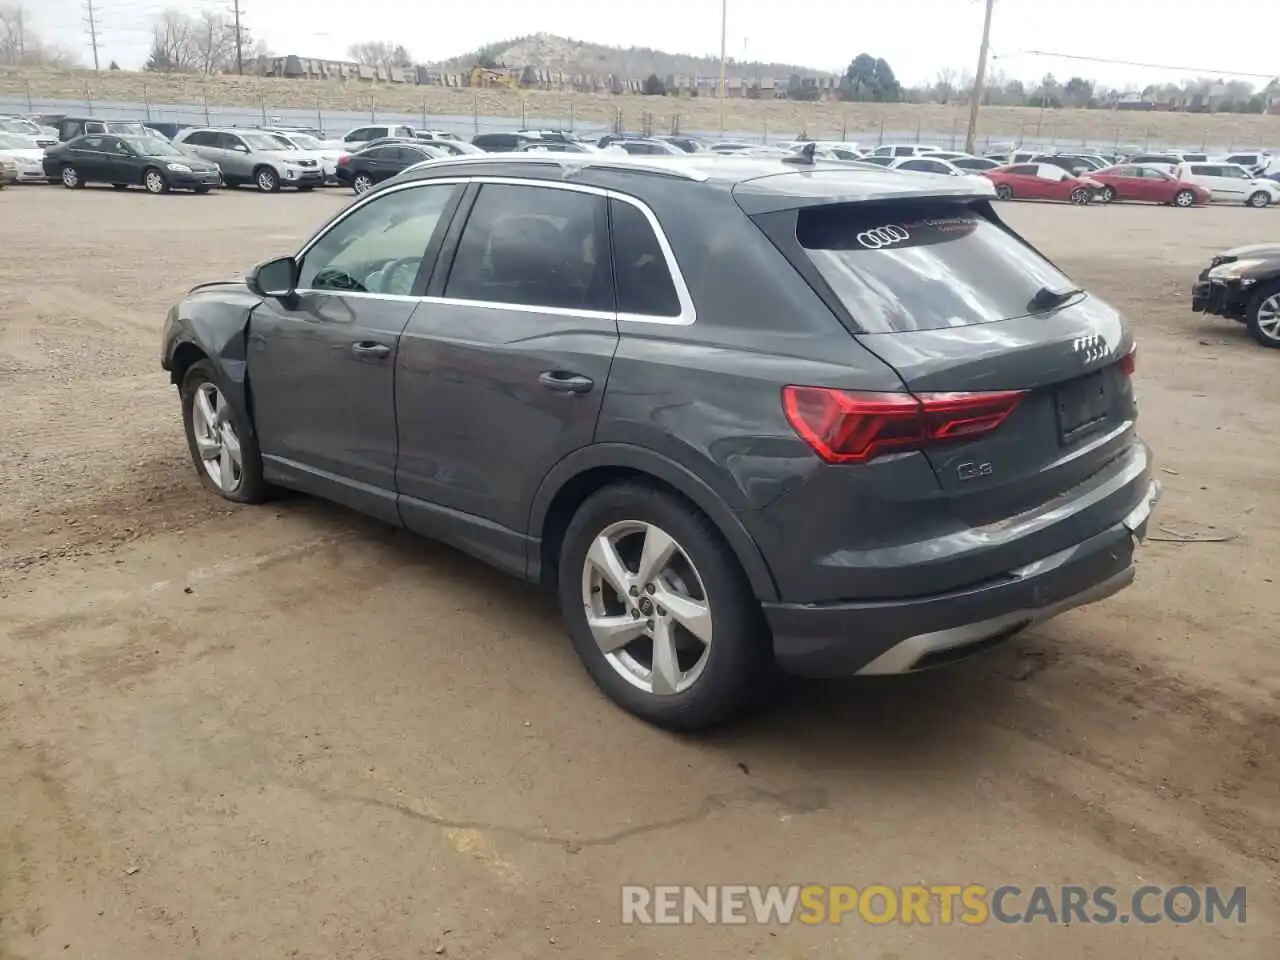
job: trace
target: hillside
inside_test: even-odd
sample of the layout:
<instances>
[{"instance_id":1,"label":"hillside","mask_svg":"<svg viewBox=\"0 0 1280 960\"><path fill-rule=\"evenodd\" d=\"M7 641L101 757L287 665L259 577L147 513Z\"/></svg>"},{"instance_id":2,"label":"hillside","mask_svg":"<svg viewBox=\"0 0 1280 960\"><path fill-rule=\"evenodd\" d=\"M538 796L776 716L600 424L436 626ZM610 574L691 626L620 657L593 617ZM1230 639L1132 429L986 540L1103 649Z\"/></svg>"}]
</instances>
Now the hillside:
<instances>
[{"instance_id":1,"label":"hillside","mask_svg":"<svg viewBox=\"0 0 1280 960\"><path fill-rule=\"evenodd\" d=\"M663 77L678 75L717 76L719 72L719 57L676 54L642 47L622 48L590 43L542 33L493 43L433 66L446 70L466 70L483 61L514 68L531 67L577 73L643 78L653 74ZM831 75L831 71L789 64L735 60L731 58L726 61L726 75L730 77L755 78L785 78L794 73L803 76Z\"/></svg>"}]
</instances>

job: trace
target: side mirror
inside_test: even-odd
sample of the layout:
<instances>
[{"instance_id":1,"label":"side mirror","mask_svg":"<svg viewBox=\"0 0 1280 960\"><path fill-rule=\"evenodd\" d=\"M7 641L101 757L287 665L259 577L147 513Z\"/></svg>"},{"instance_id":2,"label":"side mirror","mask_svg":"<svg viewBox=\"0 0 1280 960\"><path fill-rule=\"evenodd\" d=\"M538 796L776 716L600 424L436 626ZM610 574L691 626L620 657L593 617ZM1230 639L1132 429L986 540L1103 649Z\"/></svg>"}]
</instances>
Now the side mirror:
<instances>
[{"instance_id":1,"label":"side mirror","mask_svg":"<svg viewBox=\"0 0 1280 960\"><path fill-rule=\"evenodd\" d=\"M262 297L284 299L294 296L298 278L298 264L293 256L273 259L257 265L246 275L246 284L253 293Z\"/></svg>"}]
</instances>

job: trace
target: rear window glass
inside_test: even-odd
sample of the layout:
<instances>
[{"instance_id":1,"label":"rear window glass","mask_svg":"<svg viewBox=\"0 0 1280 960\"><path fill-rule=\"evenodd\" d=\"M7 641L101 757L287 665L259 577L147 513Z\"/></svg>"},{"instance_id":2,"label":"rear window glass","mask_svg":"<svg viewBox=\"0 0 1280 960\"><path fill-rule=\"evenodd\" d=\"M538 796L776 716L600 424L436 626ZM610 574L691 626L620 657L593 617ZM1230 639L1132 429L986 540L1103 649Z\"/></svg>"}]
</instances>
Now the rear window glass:
<instances>
[{"instance_id":1,"label":"rear window glass","mask_svg":"<svg viewBox=\"0 0 1280 960\"><path fill-rule=\"evenodd\" d=\"M965 205L951 202L891 205L855 204L806 208L798 212L797 241L863 331L871 334L970 326L1030 314L1032 300L1043 286L1062 292L1076 285L1027 245Z\"/></svg>"}]
</instances>

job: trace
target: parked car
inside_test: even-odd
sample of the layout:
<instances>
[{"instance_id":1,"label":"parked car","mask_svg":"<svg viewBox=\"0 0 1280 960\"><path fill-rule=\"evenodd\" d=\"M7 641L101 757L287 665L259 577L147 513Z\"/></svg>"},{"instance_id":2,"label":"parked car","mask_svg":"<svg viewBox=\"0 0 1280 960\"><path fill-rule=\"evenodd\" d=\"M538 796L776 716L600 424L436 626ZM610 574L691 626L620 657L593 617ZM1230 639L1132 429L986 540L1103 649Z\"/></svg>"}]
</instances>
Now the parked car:
<instances>
[{"instance_id":1,"label":"parked car","mask_svg":"<svg viewBox=\"0 0 1280 960\"><path fill-rule=\"evenodd\" d=\"M1080 205L1088 204L1103 190L1102 184L1090 178L1075 177L1060 167L1052 164L1015 164L979 172L993 182L999 199L1042 200L1060 201Z\"/></svg>"},{"instance_id":2,"label":"parked car","mask_svg":"<svg viewBox=\"0 0 1280 960\"><path fill-rule=\"evenodd\" d=\"M488 153L494 153L513 152L528 144L544 142L541 138L525 136L517 133L489 133L476 135L471 141L473 145Z\"/></svg>"},{"instance_id":3,"label":"parked car","mask_svg":"<svg viewBox=\"0 0 1280 960\"><path fill-rule=\"evenodd\" d=\"M695 153L706 152L707 148L703 142L697 138L679 135L666 135L656 138L669 143L686 153Z\"/></svg>"},{"instance_id":4,"label":"parked car","mask_svg":"<svg viewBox=\"0 0 1280 960\"><path fill-rule=\"evenodd\" d=\"M1202 270L1192 288L1192 311L1226 317L1245 324L1256 341L1265 347L1280 348L1280 243L1263 243L1235 248L1213 257L1208 267Z\"/></svg>"},{"instance_id":5,"label":"parked car","mask_svg":"<svg viewBox=\"0 0 1280 960\"><path fill-rule=\"evenodd\" d=\"M288 149L295 150L300 156L315 159L323 170L325 184L338 184L337 171L338 161L347 151L331 145L327 145L322 141L306 133L272 128L263 131L283 141Z\"/></svg>"},{"instance_id":6,"label":"parked car","mask_svg":"<svg viewBox=\"0 0 1280 960\"><path fill-rule=\"evenodd\" d=\"M1180 164L1186 162L1183 155L1179 153L1151 153L1147 152L1133 155L1126 158L1123 162L1131 164L1140 164L1146 166L1156 166L1171 171Z\"/></svg>"},{"instance_id":7,"label":"parked car","mask_svg":"<svg viewBox=\"0 0 1280 960\"><path fill-rule=\"evenodd\" d=\"M983 171L993 169L1001 165L996 161L986 157L960 157L951 160L952 165L969 172L979 173Z\"/></svg>"},{"instance_id":8,"label":"parked car","mask_svg":"<svg viewBox=\"0 0 1280 960\"><path fill-rule=\"evenodd\" d=\"M416 141L404 141L397 143L371 147L339 158L337 174L340 183L351 186L356 194L364 193L379 183L397 175L410 167L428 160L441 159L452 155L434 145Z\"/></svg>"},{"instance_id":9,"label":"parked car","mask_svg":"<svg viewBox=\"0 0 1280 960\"><path fill-rule=\"evenodd\" d=\"M623 151L630 155L651 156L683 156L687 153L674 145L658 139L623 139L612 142L606 149L613 151Z\"/></svg>"},{"instance_id":10,"label":"parked car","mask_svg":"<svg viewBox=\"0 0 1280 960\"><path fill-rule=\"evenodd\" d=\"M163 121L143 121L142 125L149 130L154 131L170 141L176 136L179 131L192 127L193 125L184 123Z\"/></svg>"},{"instance_id":11,"label":"parked car","mask_svg":"<svg viewBox=\"0 0 1280 960\"><path fill-rule=\"evenodd\" d=\"M1158 167L1135 164L1122 164L1109 167L1094 172L1089 176L1103 185L1099 198L1106 202L1129 201L1147 202L1186 207L1207 204L1212 200L1210 191L1194 183L1184 181Z\"/></svg>"},{"instance_id":12,"label":"parked car","mask_svg":"<svg viewBox=\"0 0 1280 960\"><path fill-rule=\"evenodd\" d=\"M564 153L583 154L600 152L598 148L590 144L553 141L534 141L523 145L517 148L516 152L557 153Z\"/></svg>"},{"instance_id":13,"label":"parked car","mask_svg":"<svg viewBox=\"0 0 1280 960\"><path fill-rule=\"evenodd\" d=\"M1214 202L1242 203L1255 208L1263 208L1280 201L1280 184L1266 178L1256 177L1250 170L1236 164L1218 163L1183 163L1174 168L1173 174L1181 180L1195 184L1209 191Z\"/></svg>"},{"instance_id":14,"label":"parked car","mask_svg":"<svg viewBox=\"0 0 1280 960\"><path fill-rule=\"evenodd\" d=\"M887 168L891 166L895 160L900 158L889 155L865 155L860 158L858 162Z\"/></svg>"},{"instance_id":15,"label":"parked car","mask_svg":"<svg viewBox=\"0 0 1280 960\"><path fill-rule=\"evenodd\" d=\"M149 193L162 194L174 189L192 190L197 193L207 193L221 182L218 167L181 151L161 138L150 136L120 136L105 134L88 134L49 148L45 151L42 164L46 177L59 179L67 189L79 189L90 183L109 183L119 190L134 185L143 186Z\"/></svg>"},{"instance_id":16,"label":"parked car","mask_svg":"<svg viewBox=\"0 0 1280 960\"><path fill-rule=\"evenodd\" d=\"M894 172L830 165L818 177L795 158L666 163L605 153L441 159L362 196L293 253L260 264L244 280L200 285L172 308L162 328L162 367L177 386L192 464L206 488L234 503L260 502L274 486L300 489L444 541L557 592L573 645L591 677L616 703L653 723L684 730L705 727L738 709L775 664L806 675L891 674L938 665L991 646L1027 626L1127 587L1158 489L1149 451L1134 432L1133 336L1114 308L1082 290L996 218L992 187L977 178L906 178ZM252 329L252 350L230 350Z\"/></svg>"},{"instance_id":17,"label":"parked car","mask_svg":"<svg viewBox=\"0 0 1280 960\"><path fill-rule=\"evenodd\" d=\"M42 148L55 145L58 141L58 137L46 133L45 129L33 121L16 115L0 115L0 133L28 137L35 146Z\"/></svg>"},{"instance_id":18,"label":"parked car","mask_svg":"<svg viewBox=\"0 0 1280 960\"><path fill-rule=\"evenodd\" d=\"M438 130L417 130L415 133L415 138L433 143L437 143L443 141L458 143L463 142L457 134L448 131Z\"/></svg>"},{"instance_id":19,"label":"parked car","mask_svg":"<svg viewBox=\"0 0 1280 960\"><path fill-rule=\"evenodd\" d=\"M283 145L279 139L264 131L230 128L193 128L179 131L174 142L182 151L217 165L221 171L223 181L229 188L252 183L261 193L277 192L285 185L304 192L324 184L325 173L318 159L299 155L297 151Z\"/></svg>"},{"instance_id":20,"label":"parked car","mask_svg":"<svg viewBox=\"0 0 1280 960\"><path fill-rule=\"evenodd\" d=\"M1089 175L1094 171L1102 169L1110 165L1104 158L1095 155L1081 154L1037 154L1029 162L1035 163L1048 163L1059 167L1076 176Z\"/></svg>"},{"instance_id":21,"label":"parked car","mask_svg":"<svg viewBox=\"0 0 1280 960\"><path fill-rule=\"evenodd\" d=\"M65 142L87 134L109 134L132 137L151 136L151 131L139 121L121 120L113 120L89 117L63 116L58 123L59 141Z\"/></svg>"},{"instance_id":22,"label":"parked car","mask_svg":"<svg viewBox=\"0 0 1280 960\"><path fill-rule=\"evenodd\" d=\"M1258 175L1265 171L1271 163L1273 158L1269 151L1258 151L1254 152L1239 152L1228 155L1222 162L1241 166L1247 169L1251 174ZM1183 162L1189 162L1197 160L1208 161L1207 157L1202 155L1198 157L1183 156Z\"/></svg>"},{"instance_id":23,"label":"parked car","mask_svg":"<svg viewBox=\"0 0 1280 960\"><path fill-rule=\"evenodd\" d=\"M913 144L885 144L876 147L869 155L879 157L911 157L938 152L939 148L927 145Z\"/></svg>"},{"instance_id":24,"label":"parked car","mask_svg":"<svg viewBox=\"0 0 1280 960\"><path fill-rule=\"evenodd\" d=\"M888 169L948 176L970 176L975 174L957 166L952 162L929 155L913 157L894 157L888 165Z\"/></svg>"},{"instance_id":25,"label":"parked car","mask_svg":"<svg viewBox=\"0 0 1280 960\"><path fill-rule=\"evenodd\" d=\"M398 138L415 139L415 129L411 126L403 124L374 124L355 128L343 136L342 140L350 149L354 150L371 141L382 138Z\"/></svg>"},{"instance_id":26,"label":"parked car","mask_svg":"<svg viewBox=\"0 0 1280 960\"><path fill-rule=\"evenodd\" d=\"M48 179L43 167L44 149L37 147L31 139L23 135L8 133L0 133L0 157L13 163L13 178L15 182L46 183Z\"/></svg>"},{"instance_id":27,"label":"parked car","mask_svg":"<svg viewBox=\"0 0 1280 960\"><path fill-rule=\"evenodd\" d=\"M486 152L468 142L452 139L437 139L426 142L428 146L454 156L480 155Z\"/></svg>"}]
</instances>

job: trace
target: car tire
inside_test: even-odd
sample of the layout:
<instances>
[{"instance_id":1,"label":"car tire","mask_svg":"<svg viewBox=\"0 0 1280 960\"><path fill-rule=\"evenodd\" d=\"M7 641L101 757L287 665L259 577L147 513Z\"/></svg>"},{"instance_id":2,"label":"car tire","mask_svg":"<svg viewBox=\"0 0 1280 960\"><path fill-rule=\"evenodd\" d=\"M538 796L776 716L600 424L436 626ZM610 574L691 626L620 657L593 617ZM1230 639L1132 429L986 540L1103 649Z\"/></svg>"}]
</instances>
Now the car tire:
<instances>
[{"instance_id":1,"label":"car tire","mask_svg":"<svg viewBox=\"0 0 1280 960\"><path fill-rule=\"evenodd\" d=\"M1265 347L1280 349L1280 281L1264 285L1253 294L1246 309L1245 323L1249 332L1259 344Z\"/></svg>"},{"instance_id":2,"label":"car tire","mask_svg":"<svg viewBox=\"0 0 1280 960\"><path fill-rule=\"evenodd\" d=\"M275 170L268 166L262 166L254 170L254 182L259 192L266 193L274 193L280 191L280 182L279 177Z\"/></svg>"},{"instance_id":3,"label":"car tire","mask_svg":"<svg viewBox=\"0 0 1280 960\"><path fill-rule=\"evenodd\" d=\"M999 200L1012 200L1014 197L1014 192L1012 187L1007 184L1000 184L996 186L996 195Z\"/></svg>"},{"instance_id":4,"label":"car tire","mask_svg":"<svg viewBox=\"0 0 1280 960\"><path fill-rule=\"evenodd\" d=\"M1173 199L1173 204L1178 207L1187 208L1195 205L1195 195L1193 191L1189 190L1182 190L1177 193Z\"/></svg>"},{"instance_id":5,"label":"car tire","mask_svg":"<svg viewBox=\"0 0 1280 960\"><path fill-rule=\"evenodd\" d=\"M1103 202L1108 203L1116 202L1117 196L1115 189L1110 186L1105 186L1101 192L1100 198Z\"/></svg>"},{"instance_id":6,"label":"car tire","mask_svg":"<svg viewBox=\"0 0 1280 960\"><path fill-rule=\"evenodd\" d=\"M1246 202L1250 207L1259 208L1265 208L1271 203L1270 196L1266 191L1257 191L1249 196Z\"/></svg>"},{"instance_id":7,"label":"car tire","mask_svg":"<svg viewBox=\"0 0 1280 960\"><path fill-rule=\"evenodd\" d=\"M597 491L578 508L565 533L558 563L558 597L576 653L599 688L619 706L653 725L676 731L702 730L730 717L756 694L773 665L763 613L736 558L708 518L689 502L656 488L639 484L616 484ZM638 579L644 548L668 544L647 585ZM657 668L654 641L665 637L668 669ZM622 638L598 641L589 618L610 617L608 625L597 623L601 636ZM611 585L621 576L629 585L624 593ZM607 652L604 643L628 642ZM620 560L625 571L601 559Z\"/></svg>"},{"instance_id":8,"label":"car tire","mask_svg":"<svg viewBox=\"0 0 1280 960\"><path fill-rule=\"evenodd\" d=\"M154 195L158 195L168 193L170 188L167 180L161 171L153 167L149 167L144 171L142 179L143 184L147 192Z\"/></svg>"},{"instance_id":9,"label":"car tire","mask_svg":"<svg viewBox=\"0 0 1280 960\"><path fill-rule=\"evenodd\" d=\"M60 178L63 185L69 189L82 189L85 185L83 180L77 168L72 164L68 163L63 165L60 169Z\"/></svg>"},{"instance_id":10,"label":"car tire","mask_svg":"<svg viewBox=\"0 0 1280 960\"><path fill-rule=\"evenodd\" d=\"M227 500L238 503L259 503L268 497L270 489L263 478L263 465L256 437L249 428L243 412L236 408L215 366L208 360L201 360L191 365L183 378L180 390L183 420L190 454L199 479L205 487ZM216 468L209 464L216 460Z\"/></svg>"},{"instance_id":11,"label":"car tire","mask_svg":"<svg viewBox=\"0 0 1280 960\"><path fill-rule=\"evenodd\" d=\"M362 173L356 175L353 179L352 184L354 193L358 195L366 192L373 187L373 180L366 174Z\"/></svg>"},{"instance_id":12,"label":"car tire","mask_svg":"<svg viewBox=\"0 0 1280 960\"><path fill-rule=\"evenodd\" d=\"M1074 205L1088 205L1092 199L1090 190L1085 187L1078 187L1072 191L1069 197L1070 202Z\"/></svg>"}]
</instances>

